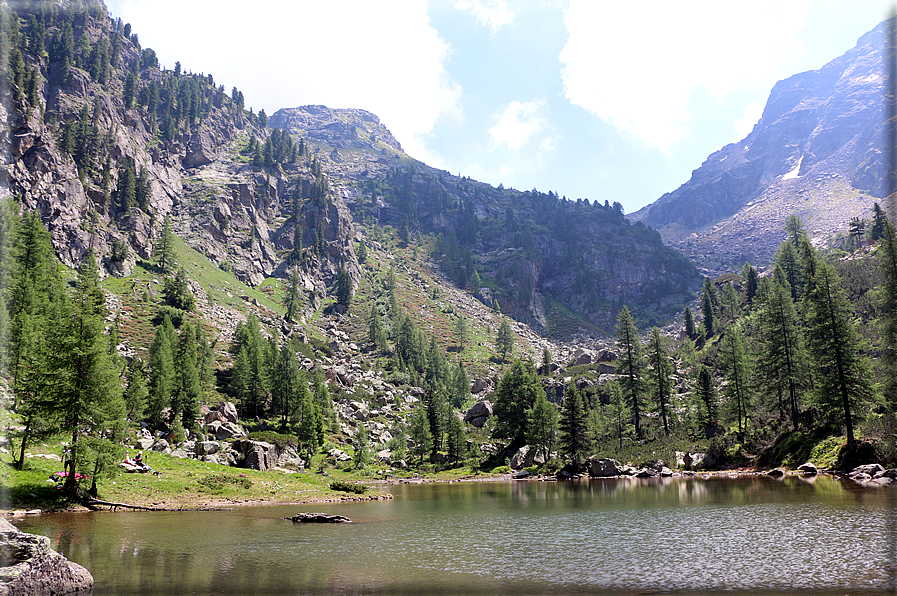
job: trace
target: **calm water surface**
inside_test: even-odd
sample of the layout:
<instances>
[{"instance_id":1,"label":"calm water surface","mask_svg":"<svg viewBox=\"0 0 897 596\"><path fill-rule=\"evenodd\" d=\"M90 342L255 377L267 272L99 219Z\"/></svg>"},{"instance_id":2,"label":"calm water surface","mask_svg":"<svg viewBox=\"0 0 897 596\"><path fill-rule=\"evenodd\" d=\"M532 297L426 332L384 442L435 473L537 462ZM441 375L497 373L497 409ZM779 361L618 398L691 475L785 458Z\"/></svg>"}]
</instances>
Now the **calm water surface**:
<instances>
[{"instance_id":1,"label":"calm water surface","mask_svg":"<svg viewBox=\"0 0 897 596\"><path fill-rule=\"evenodd\" d=\"M868 488L822 476L812 481L760 477L735 479L593 480L561 483L524 481L390 486L396 500L356 504L252 507L228 512L55 514L16 521L21 529L50 536L56 549L89 569L96 579L95 595L146 594L242 595L247 594L528 594L681 592L863 594L888 593L893 580L893 508L897 503L897 487ZM281 519L301 510L346 514L359 524L297 525Z\"/></svg>"}]
</instances>

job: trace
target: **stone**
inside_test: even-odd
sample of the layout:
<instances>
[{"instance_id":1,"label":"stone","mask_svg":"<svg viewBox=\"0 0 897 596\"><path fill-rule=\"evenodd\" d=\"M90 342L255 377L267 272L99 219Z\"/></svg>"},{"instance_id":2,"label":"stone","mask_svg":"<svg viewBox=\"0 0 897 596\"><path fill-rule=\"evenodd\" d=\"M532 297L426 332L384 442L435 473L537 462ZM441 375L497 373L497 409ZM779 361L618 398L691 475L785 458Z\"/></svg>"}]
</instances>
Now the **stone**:
<instances>
[{"instance_id":1,"label":"stone","mask_svg":"<svg viewBox=\"0 0 897 596\"><path fill-rule=\"evenodd\" d=\"M617 460L606 458L597 458L593 456L587 459L587 467L589 476L596 477L611 477L623 474L623 468Z\"/></svg>"},{"instance_id":2,"label":"stone","mask_svg":"<svg viewBox=\"0 0 897 596\"><path fill-rule=\"evenodd\" d=\"M491 403L487 401L478 401L468 410L464 417L464 422L471 422L475 419L480 418L485 418L492 415L493 411L493 407Z\"/></svg>"},{"instance_id":3,"label":"stone","mask_svg":"<svg viewBox=\"0 0 897 596\"><path fill-rule=\"evenodd\" d=\"M377 452L377 458L380 462L387 463L391 462L391 457L392 453L390 449L384 449Z\"/></svg>"},{"instance_id":4,"label":"stone","mask_svg":"<svg viewBox=\"0 0 897 596\"><path fill-rule=\"evenodd\" d=\"M160 438L153 444L151 449L154 451L163 452L170 447L169 443L165 438Z\"/></svg>"},{"instance_id":5,"label":"stone","mask_svg":"<svg viewBox=\"0 0 897 596\"><path fill-rule=\"evenodd\" d=\"M336 448L334 448L328 451L328 455L335 458L338 461L343 462L352 460L348 454L341 450Z\"/></svg>"},{"instance_id":6,"label":"stone","mask_svg":"<svg viewBox=\"0 0 897 596\"><path fill-rule=\"evenodd\" d=\"M0 594L7 595L45 594L62 595L88 591L92 589L94 581L90 573L83 567L68 560L51 548L49 538L22 532L5 519L0 518Z\"/></svg>"},{"instance_id":7,"label":"stone","mask_svg":"<svg viewBox=\"0 0 897 596\"><path fill-rule=\"evenodd\" d=\"M175 458L184 459L190 458L188 454L185 450L181 448L177 448L170 453L170 456Z\"/></svg>"},{"instance_id":8,"label":"stone","mask_svg":"<svg viewBox=\"0 0 897 596\"><path fill-rule=\"evenodd\" d=\"M232 448L241 455L240 467L262 471L276 467L277 463L277 455L275 446L270 443L245 439L239 439L232 443Z\"/></svg>"},{"instance_id":9,"label":"stone","mask_svg":"<svg viewBox=\"0 0 897 596\"><path fill-rule=\"evenodd\" d=\"M689 469L711 468L715 466L717 462L714 457L710 454L698 452L691 453L675 451L676 461L676 467L682 469L691 470Z\"/></svg>"},{"instance_id":10,"label":"stone","mask_svg":"<svg viewBox=\"0 0 897 596\"><path fill-rule=\"evenodd\" d=\"M781 477L785 476L786 473L784 469L780 468L776 468L771 470L766 473L768 476L775 477Z\"/></svg>"},{"instance_id":11,"label":"stone","mask_svg":"<svg viewBox=\"0 0 897 596\"><path fill-rule=\"evenodd\" d=\"M224 417L226 421L236 425L239 423L236 407L233 403L229 402L220 405L218 410Z\"/></svg>"},{"instance_id":12,"label":"stone","mask_svg":"<svg viewBox=\"0 0 897 596\"><path fill-rule=\"evenodd\" d=\"M222 422L222 423L227 421L223 413L218 410L212 410L205 414L204 419L204 424L208 425L214 422Z\"/></svg>"},{"instance_id":13,"label":"stone","mask_svg":"<svg viewBox=\"0 0 897 596\"><path fill-rule=\"evenodd\" d=\"M229 421L220 425L215 432L215 439L219 441L228 439L241 437L245 434L241 428L236 424Z\"/></svg>"},{"instance_id":14,"label":"stone","mask_svg":"<svg viewBox=\"0 0 897 596\"><path fill-rule=\"evenodd\" d=\"M220 448L220 443L216 441L197 441L194 447L194 452L198 455L211 455L217 453Z\"/></svg>"},{"instance_id":15,"label":"stone","mask_svg":"<svg viewBox=\"0 0 897 596\"><path fill-rule=\"evenodd\" d=\"M879 472L883 472L884 468L879 464L869 464L858 466L851 471L849 475L851 477L860 474L867 474L870 478Z\"/></svg>"},{"instance_id":16,"label":"stone","mask_svg":"<svg viewBox=\"0 0 897 596\"><path fill-rule=\"evenodd\" d=\"M141 438L136 440L134 444L134 448L143 451L150 450L155 442L155 440L151 438Z\"/></svg>"},{"instance_id":17,"label":"stone","mask_svg":"<svg viewBox=\"0 0 897 596\"><path fill-rule=\"evenodd\" d=\"M817 467L811 462L807 462L801 465L796 469L806 475L817 475L818 471Z\"/></svg>"},{"instance_id":18,"label":"stone","mask_svg":"<svg viewBox=\"0 0 897 596\"><path fill-rule=\"evenodd\" d=\"M344 516L321 513L300 513L285 519L289 519L295 523L352 523L352 520Z\"/></svg>"}]
</instances>

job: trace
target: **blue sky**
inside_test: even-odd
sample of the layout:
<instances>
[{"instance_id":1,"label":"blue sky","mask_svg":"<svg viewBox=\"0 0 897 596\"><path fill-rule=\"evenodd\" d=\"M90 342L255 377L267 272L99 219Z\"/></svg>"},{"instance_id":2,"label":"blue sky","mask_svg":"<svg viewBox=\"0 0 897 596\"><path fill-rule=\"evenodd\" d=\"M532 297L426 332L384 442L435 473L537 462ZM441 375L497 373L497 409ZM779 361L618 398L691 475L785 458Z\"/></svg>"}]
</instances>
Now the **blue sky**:
<instances>
[{"instance_id":1,"label":"blue sky","mask_svg":"<svg viewBox=\"0 0 897 596\"><path fill-rule=\"evenodd\" d=\"M681 185L713 150L744 137L756 122L774 82L802 71L817 69L854 46L858 38L888 16L894 5L884 1L670 2L607 2L596 0L330 0L326 2L298 0L106 0L114 16L121 16L169 69L179 60L184 69L213 74L217 82L243 90L247 105L270 114L280 108L311 104L360 108L376 113L411 155L430 165L497 185L554 192L572 198L618 201L631 213Z\"/></svg>"}]
</instances>

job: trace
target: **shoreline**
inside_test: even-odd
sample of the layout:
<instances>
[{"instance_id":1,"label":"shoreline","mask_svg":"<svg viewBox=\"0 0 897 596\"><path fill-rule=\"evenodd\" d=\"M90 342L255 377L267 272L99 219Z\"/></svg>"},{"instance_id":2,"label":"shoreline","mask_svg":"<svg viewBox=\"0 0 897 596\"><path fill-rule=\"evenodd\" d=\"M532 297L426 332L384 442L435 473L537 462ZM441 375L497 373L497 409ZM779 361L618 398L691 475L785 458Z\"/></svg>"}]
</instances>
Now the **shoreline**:
<instances>
[{"instance_id":1,"label":"shoreline","mask_svg":"<svg viewBox=\"0 0 897 596\"><path fill-rule=\"evenodd\" d=\"M815 475L808 475L792 470L786 471L780 476L770 476L769 470L739 469L738 470L678 471L669 476L640 477L629 475L594 477L585 474L578 478L559 480L553 476L534 476L516 479L511 473L494 476L474 476L446 479L417 477L407 478L391 478L362 483L369 487L385 486L398 486L404 484L439 484L518 481L525 482L565 482L621 480L656 481L675 478L704 480L761 477L780 479L788 476L810 479L820 475L835 478L847 478L846 474L822 469ZM145 513L162 512L211 511L231 510L242 507L332 504L348 504L372 501L393 500L393 495L382 490L370 495L317 496L295 499L270 498L226 499L205 499L190 503L181 502L168 508L165 501L130 503L126 505L156 508ZM114 512L127 510L114 507L93 510L79 503L64 508L54 509L10 509L0 510L0 518L16 518L53 513Z\"/></svg>"}]
</instances>

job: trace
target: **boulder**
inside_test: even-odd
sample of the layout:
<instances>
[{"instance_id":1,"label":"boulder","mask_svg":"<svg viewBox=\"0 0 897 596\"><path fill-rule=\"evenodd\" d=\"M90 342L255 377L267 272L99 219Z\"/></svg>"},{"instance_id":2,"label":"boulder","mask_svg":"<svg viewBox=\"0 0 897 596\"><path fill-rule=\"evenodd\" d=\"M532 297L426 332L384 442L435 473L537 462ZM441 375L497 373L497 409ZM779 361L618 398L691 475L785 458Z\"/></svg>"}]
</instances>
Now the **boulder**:
<instances>
[{"instance_id":1,"label":"boulder","mask_svg":"<svg viewBox=\"0 0 897 596\"><path fill-rule=\"evenodd\" d=\"M195 443L194 452L198 455L211 455L217 453L220 448L220 443L216 441L199 441Z\"/></svg>"},{"instance_id":2,"label":"boulder","mask_svg":"<svg viewBox=\"0 0 897 596\"><path fill-rule=\"evenodd\" d=\"M807 462L797 467L797 470L806 475L818 475L818 470L816 466L810 462Z\"/></svg>"},{"instance_id":3,"label":"boulder","mask_svg":"<svg viewBox=\"0 0 897 596\"><path fill-rule=\"evenodd\" d=\"M205 414L203 421L206 426L216 421L222 423L227 421L223 413L218 410L212 410Z\"/></svg>"},{"instance_id":4,"label":"boulder","mask_svg":"<svg viewBox=\"0 0 897 596\"><path fill-rule=\"evenodd\" d=\"M348 454L341 450L336 448L334 448L328 451L328 455L335 458L336 460L341 462L350 461L352 458Z\"/></svg>"},{"instance_id":5,"label":"boulder","mask_svg":"<svg viewBox=\"0 0 897 596\"><path fill-rule=\"evenodd\" d=\"M574 354L571 362L571 366L588 365L592 363L593 359L591 354L581 349L577 349Z\"/></svg>"},{"instance_id":6,"label":"boulder","mask_svg":"<svg viewBox=\"0 0 897 596\"><path fill-rule=\"evenodd\" d=\"M767 475L773 477L782 477L786 474L784 469L780 468L776 468L767 472Z\"/></svg>"},{"instance_id":7,"label":"boulder","mask_svg":"<svg viewBox=\"0 0 897 596\"><path fill-rule=\"evenodd\" d=\"M4 519L0 518L0 594L46 594L61 595L88 591L92 589L94 581L90 573L83 567L68 560L50 547L50 539L43 536L24 533Z\"/></svg>"},{"instance_id":8,"label":"boulder","mask_svg":"<svg viewBox=\"0 0 897 596\"><path fill-rule=\"evenodd\" d=\"M228 421L217 427L214 433L216 440L220 441L232 438L242 437L244 434L243 430L236 424ZM212 427L217 423L213 423Z\"/></svg>"},{"instance_id":9,"label":"boulder","mask_svg":"<svg viewBox=\"0 0 897 596\"><path fill-rule=\"evenodd\" d=\"M289 519L295 523L352 523L352 520L344 516L321 513L300 513L285 519Z\"/></svg>"},{"instance_id":10,"label":"boulder","mask_svg":"<svg viewBox=\"0 0 897 596\"><path fill-rule=\"evenodd\" d=\"M171 449L169 443L165 438L161 438L155 442L152 446L152 451L163 452L167 449Z\"/></svg>"},{"instance_id":11,"label":"boulder","mask_svg":"<svg viewBox=\"0 0 897 596\"><path fill-rule=\"evenodd\" d=\"M617 460L606 458L599 458L591 457L587 459L588 472L589 476L596 477L609 477L621 475L623 472L623 468Z\"/></svg>"},{"instance_id":12,"label":"boulder","mask_svg":"<svg viewBox=\"0 0 897 596\"><path fill-rule=\"evenodd\" d=\"M885 470L881 465L876 463L877 464L869 464L858 466L851 471L849 475L852 479L856 475L862 474L866 474L870 477L872 477L876 474Z\"/></svg>"},{"instance_id":13,"label":"boulder","mask_svg":"<svg viewBox=\"0 0 897 596\"><path fill-rule=\"evenodd\" d=\"M545 459L543 455L529 445L525 445L516 451L510 459L510 468L517 470L535 465L540 465L545 463Z\"/></svg>"},{"instance_id":14,"label":"boulder","mask_svg":"<svg viewBox=\"0 0 897 596\"><path fill-rule=\"evenodd\" d=\"M177 448L170 453L170 456L181 459L185 459L190 458L188 454L185 450L181 448Z\"/></svg>"},{"instance_id":15,"label":"boulder","mask_svg":"<svg viewBox=\"0 0 897 596\"><path fill-rule=\"evenodd\" d=\"M293 446L288 446L278 453L277 456L276 463L277 467L304 469L306 463L299 455L298 451Z\"/></svg>"},{"instance_id":16,"label":"boulder","mask_svg":"<svg viewBox=\"0 0 897 596\"><path fill-rule=\"evenodd\" d=\"M240 454L239 467L264 471L277 466L277 455L275 446L270 443L245 439L239 439L232 443L232 448Z\"/></svg>"},{"instance_id":17,"label":"boulder","mask_svg":"<svg viewBox=\"0 0 897 596\"><path fill-rule=\"evenodd\" d=\"M156 440L149 438L140 438L135 441L134 448L139 450L144 451L151 449Z\"/></svg>"},{"instance_id":18,"label":"boulder","mask_svg":"<svg viewBox=\"0 0 897 596\"><path fill-rule=\"evenodd\" d=\"M710 468L714 467L717 463L714 456L710 454L698 452L691 453L675 451L676 459L676 467L682 469L690 470L691 469Z\"/></svg>"},{"instance_id":19,"label":"boulder","mask_svg":"<svg viewBox=\"0 0 897 596\"><path fill-rule=\"evenodd\" d=\"M464 417L464 422L472 422L479 417L484 419L492 415L493 409L492 404L487 401L477 401L467 412Z\"/></svg>"},{"instance_id":20,"label":"boulder","mask_svg":"<svg viewBox=\"0 0 897 596\"><path fill-rule=\"evenodd\" d=\"M234 404L230 402L226 402L218 407L218 411L223 415L226 421L237 425L239 421L237 412L236 408Z\"/></svg>"}]
</instances>

